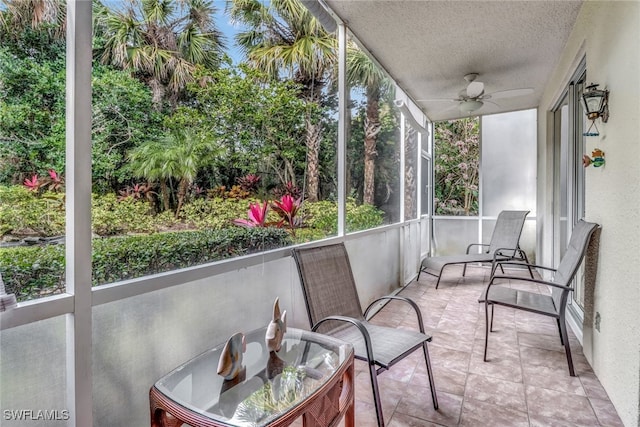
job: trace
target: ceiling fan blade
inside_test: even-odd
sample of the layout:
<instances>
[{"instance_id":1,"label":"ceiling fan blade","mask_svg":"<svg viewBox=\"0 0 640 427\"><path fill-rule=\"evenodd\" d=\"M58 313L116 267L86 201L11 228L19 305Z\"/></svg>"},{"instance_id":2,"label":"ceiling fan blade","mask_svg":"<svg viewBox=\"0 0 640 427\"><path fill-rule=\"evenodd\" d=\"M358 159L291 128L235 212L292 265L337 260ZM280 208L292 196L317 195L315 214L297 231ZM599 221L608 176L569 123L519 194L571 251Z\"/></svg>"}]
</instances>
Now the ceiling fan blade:
<instances>
[{"instance_id":1,"label":"ceiling fan blade","mask_svg":"<svg viewBox=\"0 0 640 427\"><path fill-rule=\"evenodd\" d=\"M434 98L430 99L419 99L415 101L417 102L457 102L458 100L459 99L447 98Z\"/></svg>"},{"instance_id":2,"label":"ceiling fan blade","mask_svg":"<svg viewBox=\"0 0 640 427\"><path fill-rule=\"evenodd\" d=\"M514 89L495 92L483 95L483 99L496 99L514 97L522 96L530 94L534 92L533 88L523 88L521 89Z\"/></svg>"},{"instance_id":3,"label":"ceiling fan blade","mask_svg":"<svg viewBox=\"0 0 640 427\"><path fill-rule=\"evenodd\" d=\"M473 81L471 82L470 82L466 89L466 95L470 98L475 98L483 94L484 90L484 82Z\"/></svg>"}]
</instances>

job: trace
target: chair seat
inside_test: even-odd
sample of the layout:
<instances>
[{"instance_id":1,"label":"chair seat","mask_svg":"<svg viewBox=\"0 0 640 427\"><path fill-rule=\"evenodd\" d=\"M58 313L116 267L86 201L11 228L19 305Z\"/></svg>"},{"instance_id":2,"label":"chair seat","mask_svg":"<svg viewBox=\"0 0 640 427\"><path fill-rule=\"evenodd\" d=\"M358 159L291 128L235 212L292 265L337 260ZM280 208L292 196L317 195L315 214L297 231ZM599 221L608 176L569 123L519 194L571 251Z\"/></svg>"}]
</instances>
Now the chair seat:
<instances>
[{"instance_id":1,"label":"chair seat","mask_svg":"<svg viewBox=\"0 0 640 427\"><path fill-rule=\"evenodd\" d=\"M367 330L370 335L373 348L375 363L381 367L388 368L394 364L400 358L420 346L426 341L431 341L431 336L416 331L392 328L375 325L367 322L363 322ZM333 336L349 343L353 344L355 357L362 360L367 360L367 356L365 343L359 330L355 327L348 327L331 334Z\"/></svg>"},{"instance_id":2,"label":"chair seat","mask_svg":"<svg viewBox=\"0 0 640 427\"><path fill-rule=\"evenodd\" d=\"M559 314L550 295L545 295L509 288L502 286L493 286L489 288L489 301L503 305L515 307L526 310L557 317ZM486 289L479 301L484 302L486 295Z\"/></svg>"}]
</instances>

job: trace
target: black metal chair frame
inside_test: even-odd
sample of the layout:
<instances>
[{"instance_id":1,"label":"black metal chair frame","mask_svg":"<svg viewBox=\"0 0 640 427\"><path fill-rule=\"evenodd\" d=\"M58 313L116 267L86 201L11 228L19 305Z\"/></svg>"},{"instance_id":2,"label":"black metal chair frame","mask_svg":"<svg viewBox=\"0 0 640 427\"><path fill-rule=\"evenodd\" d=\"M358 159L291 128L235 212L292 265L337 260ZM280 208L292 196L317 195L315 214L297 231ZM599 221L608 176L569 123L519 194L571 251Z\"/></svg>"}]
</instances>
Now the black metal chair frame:
<instances>
[{"instance_id":1,"label":"black metal chair frame","mask_svg":"<svg viewBox=\"0 0 640 427\"><path fill-rule=\"evenodd\" d=\"M521 261L522 265L527 266L529 263L528 257L518 244L514 247L501 247L491 251L491 247L495 238L501 238L504 236L496 236L496 232L498 225L497 223L492 236L492 242L488 244L478 243L473 243L467 246L465 255L459 255L457 259L453 259L449 262L445 262L439 270L438 274L432 273L425 264L428 260L426 257L422 262L416 280L419 280L421 272L424 272L437 278L435 289L438 289L441 278L444 271L447 266L452 265L463 264L463 269L462 276L465 277L468 264L477 263L486 263L491 262L491 275L493 275L498 266L497 263L503 261ZM510 221L506 217L514 214L522 216L522 222L519 228L517 238L514 242L518 242L524 223L528 211L503 211L498 217L499 222L504 215L506 221ZM472 247L481 247L488 248L481 254L469 254ZM526 267L529 269L530 277L534 278L531 267ZM502 266L500 270L504 273Z\"/></svg>"},{"instance_id":2,"label":"black metal chair frame","mask_svg":"<svg viewBox=\"0 0 640 427\"><path fill-rule=\"evenodd\" d=\"M484 361L487 361L488 338L493 329L494 305L501 305L555 318L557 323L561 342L565 350L570 376L575 376L575 372L570 347L566 323L566 307L570 293L574 291L571 285L586 252L589 241L598 228L598 224L590 223L580 220L575 229L580 226L579 233L586 233L583 237L572 238L569 244L571 250L575 251L574 260L570 259L564 267L568 267L569 273L558 282L546 280L506 275L493 275L479 301L485 304L485 338ZM552 288L552 295L539 294L522 290L501 287L501 295L491 296L490 291L496 280L506 280L504 279L547 285ZM528 264L529 269L536 268L557 273L563 265L564 256L558 269L537 265ZM500 267L511 264L521 266L520 262L499 262ZM489 306L491 306L491 314L489 317Z\"/></svg>"},{"instance_id":3,"label":"black metal chair frame","mask_svg":"<svg viewBox=\"0 0 640 427\"><path fill-rule=\"evenodd\" d=\"M312 331L317 331L325 322L336 321L352 325L360 332L365 344L366 354L355 353L355 358L367 362L373 391L377 421L379 427L384 427L384 421L377 376L422 346L429 380L430 388L434 409L439 409L427 343L432 341L432 337L425 334L424 324L421 312L417 304L409 298L393 295L389 295L378 298L369 304L360 319L348 316L338 315L330 315L318 320L314 319L312 314L310 297L308 293L306 280L301 253L308 250L317 250L335 248L340 246L344 254L348 269L348 273L351 278L351 285L356 289L346 249L342 243L318 247L301 249L297 248L293 249L293 256L296 262L301 282L306 306ZM389 363L381 363L376 357L374 350L374 344L368 331L372 328L399 331L393 328L372 325L368 322L370 310L379 303L386 301L399 301L409 304L416 313L419 332L425 336L422 341L397 356ZM360 303L356 300L355 304L359 307Z\"/></svg>"}]
</instances>

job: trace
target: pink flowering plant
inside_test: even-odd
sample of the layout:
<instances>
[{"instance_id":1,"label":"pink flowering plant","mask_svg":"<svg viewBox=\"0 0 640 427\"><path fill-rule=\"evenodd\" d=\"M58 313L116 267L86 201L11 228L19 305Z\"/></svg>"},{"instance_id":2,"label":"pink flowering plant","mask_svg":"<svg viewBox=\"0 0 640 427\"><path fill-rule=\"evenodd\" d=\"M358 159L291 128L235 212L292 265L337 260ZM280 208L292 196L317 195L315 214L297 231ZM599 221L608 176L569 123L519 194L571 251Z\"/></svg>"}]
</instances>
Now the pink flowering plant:
<instances>
[{"instance_id":1,"label":"pink flowering plant","mask_svg":"<svg viewBox=\"0 0 640 427\"><path fill-rule=\"evenodd\" d=\"M302 202L301 203L301 198L295 199L290 195L286 194L279 199L281 200L275 200L272 205L273 210L282 218L282 222L286 223L295 236L295 229L301 225L302 221L298 214L299 214Z\"/></svg>"},{"instance_id":2,"label":"pink flowering plant","mask_svg":"<svg viewBox=\"0 0 640 427\"><path fill-rule=\"evenodd\" d=\"M257 202L250 204L248 212L248 219L241 219L243 218L236 219L232 222L236 225L249 228L258 227L268 227L274 224L267 222L267 217L269 206L269 201L265 201L261 204Z\"/></svg>"},{"instance_id":3,"label":"pink flowering plant","mask_svg":"<svg viewBox=\"0 0 640 427\"><path fill-rule=\"evenodd\" d=\"M62 192L64 191L64 178L53 169L48 169L48 176L41 178L37 174L33 174L31 178L26 178L23 184L28 190L39 194L41 191Z\"/></svg>"}]
</instances>

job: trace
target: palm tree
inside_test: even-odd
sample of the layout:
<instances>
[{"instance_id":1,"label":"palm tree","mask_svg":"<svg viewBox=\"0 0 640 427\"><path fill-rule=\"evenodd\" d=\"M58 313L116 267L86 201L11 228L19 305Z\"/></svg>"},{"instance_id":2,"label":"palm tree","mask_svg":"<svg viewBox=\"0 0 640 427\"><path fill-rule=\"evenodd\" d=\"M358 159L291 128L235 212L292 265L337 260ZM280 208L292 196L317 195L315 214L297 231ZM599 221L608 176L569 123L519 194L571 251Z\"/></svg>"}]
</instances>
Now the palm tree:
<instances>
[{"instance_id":1,"label":"palm tree","mask_svg":"<svg viewBox=\"0 0 640 427\"><path fill-rule=\"evenodd\" d=\"M16 34L29 27L35 30L48 26L47 31L56 38L62 38L65 36L66 20L66 10L64 2L57 0L0 0L0 29L7 34Z\"/></svg>"},{"instance_id":2,"label":"palm tree","mask_svg":"<svg viewBox=\"0 0 640 427\"><path fill-rule=\"evenodd\" d=\"M179 216L181 209L184 204L189 187L194 181L199 171L211 161L212 157L218 154L214 144L200 133L195 132L192 128L181 131L174 131L167 134L163 139L138 146L130 154L133 170L135 175L146 179L150 182L159 182L163 199L164 210L170 209L170 198L168 181L172 179L178 180L177 205L174 216Z\"/></svg>"},{"instance_id":3,"label":"palm tree","mask_svg":"<svg viewBox=\"0 0 640 427\"><path fill-rule=\"evenodd\" d=\"M381 69L354 43L350 42L348 46L347 57L347 79L350 84L363 87L366 95L366 116L364 122L364 178L363 203L374 205L375 185L375 160L377 156L376 145L378 135L381 129L379 102L382 96L390 86L390 81Z\"/></svg>"},{"instance_id":4,"label":"palm tree","mask_svg":"<svg viewBox=\"0 0 640 427\"><path fill-rule=\"evenodd\" d=\"M259 0L229 0L229 12L232 20L247 26L248 30L238 33L236 39L239 45L244 52L250 65L264 71L273 78L289 77L302 87L301 96L306 102L320 105L322 92L326 84L325 80L336 59L335 37L325 31L319 23L298 0L271 0L267 6ZM306 130L305 143L307 151L306 191L308 201L317 201L319 189L319 150L321 138L321 126L316 117L309 115L306 119Z\"/></svg>"},{"instance_id":5,"label":"palm tree","mask_svg":"<svg viewBox=\"0 0 640 427\"><path fill-rule=\"evenodd\" d=\"M96 33L101 35L105 44L99 49L101 61L132 72L149 86L152 92L154 108L158 110L162 107L163 101L168 100L174 109L180 94L188 83L193 81L193 74L197 63L213 70L218 66L223 53L222 34L217 30L214 22L215 6L211 0L128 0L127 6L117 9L111 9L99 3L95 6L96 24Z\"/></svg>"}]
</instances>

